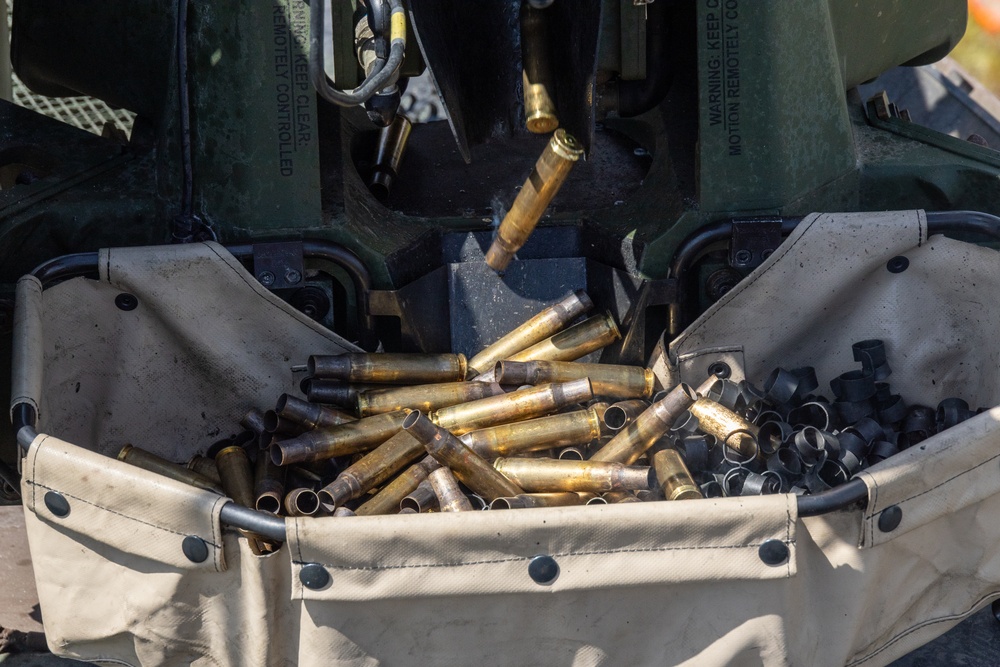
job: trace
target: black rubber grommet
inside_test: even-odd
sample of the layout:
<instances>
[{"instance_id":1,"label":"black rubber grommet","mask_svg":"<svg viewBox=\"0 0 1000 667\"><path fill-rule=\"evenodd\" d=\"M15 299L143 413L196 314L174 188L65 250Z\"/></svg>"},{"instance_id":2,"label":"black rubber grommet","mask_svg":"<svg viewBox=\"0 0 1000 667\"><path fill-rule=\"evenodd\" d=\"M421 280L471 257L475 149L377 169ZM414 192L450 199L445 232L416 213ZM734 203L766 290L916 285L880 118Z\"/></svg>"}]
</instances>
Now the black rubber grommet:
<instances>
[{"instance_id":1,"label":"black rubber grommet","mask_svg":"<svg viewBox=\"0 0 1000 667\"><path fill-rule=\"evenodd\" d=\"M708 369L709 374L714 375L721 379L728 379L731 375L731 369L729 365L724 362L718 361L710 365Z\"/></svg>"},{"instance_id":2,"label":"black rubber grommet","mask_svg":"<svg viewBox=\"0 0 1000 667\"><path fill-rule=\"evenodd\" d=\"M63 495L55 491L48 491L44 496L43 500L45 505L54 516L61 518L67 517L70 512L70 505Z\"/></svg>"},{"instance_id":3,"label":"black rubber grommet","mask_svg":"<svg viewBox=\"0 0 1000 667\"><path fill-rule=\"evenodd\" d=\"M300 571L299 576L301 583L307 588L314 590L320 590L326 587L330 583L331 579L329 572L321 565L317 563L308 563L303 565Z\"/></svg>"},{"instance_id":4,"label":"black rubber grommet","mask_svg":"<svg viewBox=\"0 0 1000 667\"><path fill-rule=\"evenodd\" d=\"M788 559L790 554L788 546L782 541L775 539L770 539L762 543L758 550L759 557L766 565L773 566L778 566L784 564Z\"/></svg>"},{"instance_id":5,"label":"black rubber grommet","mask_svg":"<svg viewBox=\"0 0 1000 667\"><path fill-rule=\"evenodd\" d=\"M204 562L208 558L209 552L207 544L202 538L192 535L188 535L182 542L182 550L184 554L191 562L198 563Z\"/></svg>"},{"instance_id":6,"label":"black rubber grommet","mask_svg":"<svg viewBox=\"0 0 1000 667\"><path fill-rule=\"evenodd\" d=\"M560 569L554 558L548 555L536 555L530 561L528 567L528 573L532 580L541 585L548 585L555 581L559 574Z\"/></svg>"},{"instance_id":7,"label":"black rubber grommet","mask_svg":"<svg viewBox=\"0 0 1000 667\"><path fill-rule=\"evenodd\" d=\"M906 270L909 265L909 261L906 257L900 256L896 256L888 261L886 267L890 273L900 273Z\"/></svg>"},{"instance_id":8,"label":"black rubber grommet","mask_svg":"<svg viewBox=\"0 0 1000 667\"><path fill-rule=\"evenodd\" d=\"M139 303L137 297L129 293L123 293L118 294L115 298L115 304L120 310L127 311L135 310Z\"/></svg>"},{"instance_id":9,"label":"black rubber grommet","mask_svg":"<svg viewBox=\"0 0 1000 667\"><path fill-rule=\"evenodd\" d=\"M898 527L902 518L902 511L898 506L894 505L883 510L879 517L878 523L878 527L881 532L887 533L892 531Z\"/></svg>"}]
</instances>

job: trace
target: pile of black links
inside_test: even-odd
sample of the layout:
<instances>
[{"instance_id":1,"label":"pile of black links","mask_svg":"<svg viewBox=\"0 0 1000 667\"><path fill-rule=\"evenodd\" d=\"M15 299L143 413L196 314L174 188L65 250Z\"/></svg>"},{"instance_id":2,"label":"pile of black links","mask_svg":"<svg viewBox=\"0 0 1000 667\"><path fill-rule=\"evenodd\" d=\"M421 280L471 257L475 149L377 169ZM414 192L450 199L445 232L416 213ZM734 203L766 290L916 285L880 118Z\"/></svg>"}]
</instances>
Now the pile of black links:
<instances>
[{"instance_id":1,"label":"pile of black links","mask_svg":"<svg viewBox=\"0 0 1000 667\"><path fill-rule=\"evenodd\" d=\"M706 497L791 493L819 493L849 480L854 474L920 442L985 410L972 410L962 398L945 398L934 408L922 405L907 405L886 381L891 373L882 340L865 340L852 345L854 358L862 367L848 371L830 381L834 401L818 393L820 385L813 367L774 370L760 388L746 381L736 382L720 377L707 396L753 424L745 430L755 436L757 452L738 453L738 448L721 446L715 437L706 434L689 412L678 419L668 436L680 452ZM711 369L719 376L728 376L728 368L722 363Z\"/></svg>"}]
</instances>

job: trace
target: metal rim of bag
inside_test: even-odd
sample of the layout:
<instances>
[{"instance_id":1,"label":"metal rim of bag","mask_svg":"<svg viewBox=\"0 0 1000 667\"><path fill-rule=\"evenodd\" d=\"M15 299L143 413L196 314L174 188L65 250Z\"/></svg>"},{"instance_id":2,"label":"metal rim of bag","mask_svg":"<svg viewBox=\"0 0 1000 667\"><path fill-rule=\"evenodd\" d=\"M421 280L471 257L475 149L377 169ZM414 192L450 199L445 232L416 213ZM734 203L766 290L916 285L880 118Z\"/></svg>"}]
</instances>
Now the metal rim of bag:
<instances>
[{"instance_id":1,"label":"metal rim of bag","mask_svg":"<svg viewBox=\"0 0 1000 667\"><path fill-rule=\"evenodd\" d=\"M981 235L1000 242L1000 217L976 211L926 212L928 235L955 233L966 235ZM841 485L814 495L799 496L796 500L799 517L815 516L866 504L868 489L862 480L855 478ZM359 310L364 311L364 296L371 286L371 277L365 266L350 250L336 243L325 241L304 241L303 248L305 257L332 261L347 271L358 295ZM731 237L734 221L726 220L697 229L680 244L671 263L670 276L677 280L710 247ZM253 532L278 541L286 541L285 519L228 502L220 510L220 521L232 527ZM45 262L31 273L42 282L44 287L69 278L97 273L98 253L91 252L67 255ZM38 434L35 429L36 415L33 407L25 402L13 407L12 420L18 444L25 455ZM690 307L684 290L678 285L677 310L683 321ZM228 251L240 260L252 256L252 245L227 246ZM781 217L782 236L786 236L793 231L802 218ZM14 488L18 488L17 475L0 464L0 479ZM360 312L360 321L367 324L366 312Z\"/></svg>"}]
</instances>

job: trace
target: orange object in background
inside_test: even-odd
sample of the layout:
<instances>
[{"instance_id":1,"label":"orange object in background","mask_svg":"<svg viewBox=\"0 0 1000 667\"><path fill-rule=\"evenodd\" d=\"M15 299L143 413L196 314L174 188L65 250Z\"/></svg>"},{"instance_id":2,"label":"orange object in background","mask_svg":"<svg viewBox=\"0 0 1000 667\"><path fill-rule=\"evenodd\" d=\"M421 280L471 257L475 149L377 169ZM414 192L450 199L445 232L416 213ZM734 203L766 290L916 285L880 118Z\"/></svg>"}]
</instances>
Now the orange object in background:
<instances>
[{"instance_id":1,"label":"orange object in background","mask_svg":"<svg viewBox=\"0 0 1000 667\"><path fill-rule=\"evenodd\" d=\"M983 29L991 34L1000 34L1000 0L969 0L969 10L973 18Z\"/></svg>"}]
</instances>

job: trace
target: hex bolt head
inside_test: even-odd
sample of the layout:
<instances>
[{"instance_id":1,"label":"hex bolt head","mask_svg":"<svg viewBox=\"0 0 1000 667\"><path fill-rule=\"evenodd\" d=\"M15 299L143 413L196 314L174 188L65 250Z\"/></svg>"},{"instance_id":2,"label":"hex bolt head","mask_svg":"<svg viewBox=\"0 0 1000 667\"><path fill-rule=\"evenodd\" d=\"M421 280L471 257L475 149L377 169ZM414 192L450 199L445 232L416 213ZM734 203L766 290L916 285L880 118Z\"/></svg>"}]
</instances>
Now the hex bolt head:
<instances>
[{"instance_id":1,"label":"hex bolt head","mask_svg":"<svg viewBox=\"0 0 1000 667\"><path fill-rule=\"evenodd\" d=\"M276 280L275 276L272 272L268 271L262 271L258 276L258 280L263 286L268 287L272 286Z\"/></svg>"},{"instance_id":2,"label":"hex bolt head","mask_svg":"<svg viewBox=\"0 0 1000 667\"><path fill-rule=\"evenodd\" d=\"M734 258L736 263L740 265L745 265L750 263L752 259L752 253L748 250L744 249L736 252Z\"/></svg>"},{"instance_id":3,"label":"hex bolt head","mask_svg":"<svg viewBox=\"0 0 1000 667\"><path fill-rule=\"evenodd\" d=\"M899 526L902 518L902 510L898 506L894 505L883 510L879 517L878 526L880 531L886 533L891 532Z\"/></svg>"},{"instance_id":4,"label":"hex bolt head","mask_svg":"<svg viewBox=\"0 0 1000 667\"><path fill-rule=\"evenodd\" d=\"M302 278L301 273L294 269L287 269L285 273L285 279L288 284L296 284L301 282Z\"/></svg>"}]
</instances>

